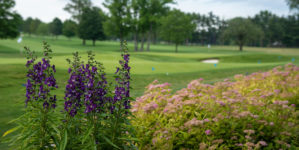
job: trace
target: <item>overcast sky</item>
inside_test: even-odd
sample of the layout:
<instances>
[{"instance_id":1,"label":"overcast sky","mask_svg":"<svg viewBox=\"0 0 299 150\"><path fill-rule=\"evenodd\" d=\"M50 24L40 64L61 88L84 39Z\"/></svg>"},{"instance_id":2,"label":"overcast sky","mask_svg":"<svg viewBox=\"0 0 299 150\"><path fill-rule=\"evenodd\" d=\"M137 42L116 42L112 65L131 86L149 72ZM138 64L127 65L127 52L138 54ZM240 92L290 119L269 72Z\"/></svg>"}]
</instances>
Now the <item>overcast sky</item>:
<instances>
[{"instance_id":1,"label":"overcast sky","mask_svg":"<svg viewBox=\"0 0 299 150\"><path fill-rule=\"evenodd\" d=\"M171 5L171 7L177 8L183 11L188 12L194 12L204 14L206 14L211 11L222 18L227 19L232 18L238 16L244 16L242 17L252 16L262 10L268 10L280 16L291 14L286 4L285 0L176 0L177 3L175 5ZM26 18L30 16L34 18L38 18L45 22L50 22L53 18L57 17L63 20L70 18L70 14L69 14L63 10L64 6L67 4L68 0L16 0L16 5L14 9L24 17L22 18ZM92 0L93 4L100 7L106 11L108 11L102 6L103 0Z\"/></svg>"}]
</instances>

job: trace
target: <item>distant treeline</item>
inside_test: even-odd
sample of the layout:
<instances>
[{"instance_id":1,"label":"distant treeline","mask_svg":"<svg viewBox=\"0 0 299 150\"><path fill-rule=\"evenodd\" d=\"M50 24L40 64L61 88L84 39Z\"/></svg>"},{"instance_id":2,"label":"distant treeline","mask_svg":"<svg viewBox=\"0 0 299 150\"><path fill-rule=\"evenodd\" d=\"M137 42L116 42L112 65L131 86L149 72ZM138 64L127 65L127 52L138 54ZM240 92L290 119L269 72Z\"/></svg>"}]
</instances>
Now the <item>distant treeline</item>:
<instances>
[{"instance_id":1,"label":"distant treeline","mask_svg":"<svg viewBox=\"0 0 299 150\"><path fill-rule=\"evenodd\" d=\"M299 15L292 15L285 17L280 17L268 11L261 11L260 13L255 15L254 17L246 18L256 25L262 29L262 37L254 41L249 42L248 45L253 46L258 46L267 47L276 46L299 47ZM221 45L236 44L230 40L226 40L221 38L223 31L227 28L229 20L224 20L210 12L208 15L196 14L185 14L192 17L192 22L196 23L196 27L193 31L191 37L185 39L185 44L199 44L203 45L210 44L216 45L221 44ZM30 17L24 21L22 26L21 31L30 35L32 34L41 35L54 35L52 36L64 35L70 38L74 36L78 35L78 25L75 21L69 20L62 22L60 19L56 18L50 23L45 23L38 19L34 19ZM164 40L160 37L159 30L161 25L159 21L153 32L153 42L156 43ZM109 34L110 31L104 31L105 34L102 37L102 39L116 39L119 37L110 35ZM134 32L129 32L125 38L129 40L134 40ZM140 42L144 38L140 32ZM103 18L108 18L108 16L103 16ZM84 25L80 27L84 29ZM109 28L105 28L103 29L109 30ZM104 20L101 22L104 23Z\"/></svg>"},{"instance_id":2,"label":"distant treeline","mask_svg":"<svg viewBox=\"0 0 299 150\"><path fill-rule=\"evenodd\" d=\"M169 4L174 4L174 0L107 0L102 4L110 11L106 13L99 8L93 6L91 0L69 0L69 3L65 6L64 10L72 14L72 18L68 19L63 22L58 18L53 19L51 23L45 23L38 19L26 18L19 26L19 30L30 35L34 34L36 35L47 36L51 35L56 38L60 35L64 35L69 38L76 36L82 39L83 46L86 40L92 40L94 45L97 40L120 40L118 41L129 40L134 41L135 45L135 51L150 51L150 45L153 43L174 43L177 49L178 45L182 44L189 45L193 44L202 45L229 45L238 44L241 51L244 45L266 47L299 47L299 13L287 16L278 16L268 11L262 11L252 17L246 18L239 17L225 20L216 15L211 12L205 15L197 13L186 13L176 9L171 9ZM299 10L299 3L295 0L287 0L291 9ZM14 6L13 0L8 0L12 3L10 7ZM15 31L10 37L17 35ZM19 24L19 21L15 21L15 25ZM10 36L1 36L5 38Z\"/></svg>"}]
</instances>

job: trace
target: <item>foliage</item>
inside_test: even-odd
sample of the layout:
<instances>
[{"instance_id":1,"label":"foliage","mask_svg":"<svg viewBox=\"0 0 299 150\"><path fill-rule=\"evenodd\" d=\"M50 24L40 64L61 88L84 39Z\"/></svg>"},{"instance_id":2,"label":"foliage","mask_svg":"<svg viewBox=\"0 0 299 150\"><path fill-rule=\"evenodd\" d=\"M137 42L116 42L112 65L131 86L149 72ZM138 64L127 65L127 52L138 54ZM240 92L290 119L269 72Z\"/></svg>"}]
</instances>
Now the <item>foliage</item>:
<instances>
[{"instance_id":1,"label":"foliage","mask_svg":"<svg viewBox=\"0 0 299 150\"><path fill-rule=\"evenodd\" d=\"M283 40L282 40L285 45L288 46L298 47L299 45L299 14L295 14L297 15L288 16L286 20L284 20L284 26L285 28L283 36Z\"/></svg>"},{"instance_id":2,"label":"foliage","mask_svg":"<svg viewBox=\"0 0 299 150\"><path fill-rule=\"evenodd\" d=\"M36 31L36 34L44 36L47 35L49 35L49 31L50 33L49 29L49 25L45 23L40 23Z\"/></svg>"},{"instance_id":3,"label":"foliage","mask_svg":"<svg viewBox=\"0 0 299 150\"><path fill-rule=\"evenodd\" d=\"M50 32L55 36L56 36L57 39L57 36L62 34L62 30L63 26L62 21L58 18L54 18L52 22L50 24Z\"/></svg>"},{"instance_id":4,"label":"foliage","mask_svg":"<svg viewBox=\"0 0 299 150\"><path fill-rule=\"evenodd\" d=\"M195 31L194 32L193 31L192 38L190 38L190 42L195 43L201 43L201 45L214 44L219 44L219 40L218 40L222 31L222 27L223 29L226 24L226 22L225 20L221 20L219 16L217 16L211 12L207 14L209 15L199 14L194 14L196 13L191 14L192 20L196 23L197 27Z\"/></svg>"},{"instance_id":5,"label":"foliage","mask_svg":"<svg viewBox=\"0 0 299 150\"><path fill-rule=\"evenodd\" d=\"M239 46L239 50L242 51L245 44L251 41L253 41L257 39L261 39L263 33L261 29L250 21L249 19L239 18L234 18L228 22L228 26L224 31L222 37L223 35L223 39L228 40L226 39L231 39L236 42Z\"/></svg>"},{"instance_id":6,"label":"foliage","mask_svg":"<svg viewBox=\"0 0 299 150\"><path fill-rule=\"evenodd\" d=\"M252 22L259 26L262 30L264 33L264 38L260 41L260 45L257 46L276 46L276 45L272 45L275 43L277 44L277 46L281 46L283 36L282 36L285 29L284 28L284 21L279 17L272 13L268 11L261 11L260 13L255 15L252 19Z\"/></svg>"},{"instance_id":7,"label":"foliage","mask_svg":"<svg viewBox=\"0 0 299 150\"><path fill-rule=\"evenodd\" d=\"M127 35L130 28L129 27L129 21L130 9L129 0L120 0L122 1L116 0L105 0L104 5L110 12L110 18L105 22L104 29L106 33L114 34L121 40L119 41L123 41L123 38Z\"/></svg>"},{"instance_id":8,"label":"foliage","mask_svg":"<svg viewBox=\"0 0 299 150\"><path fill-rule=\"evenodd\" d=\"M12 38L16 38L19 34L19 28L22 22L22 17L18 14L16 12L12 12L11 10L15 5L15 1L13 0L0 0L0 26L1 24L0 33L0 39Z\"/></svg>"},{"instance_id":9,"label":"foliage","mask_svg":"<svg viewBox=\"0 0 299 150\"><path fill-rule=\"evenodd\" d=\"M174 1L172 0L136 0L135 4L135 8L137 6L139 12L138 13L139 17L137 22L139 27L138 30L142 35L142 45L143 45L145 33L147 32L147 51L151 50L150 49L150 45L154 34L158 28L159 24L160 26L160 21L161 17L167 15L167 14L170 9L168 5L169 4L174 3ZM143 47L141 47L141 50L143 50ZM134 4L132 1L132 5Z\"/></svg>"},{"instance_id":10,"label":"foliage","mask_svg":"<svg viewBox=\"0 0 299 150\"><path fill-rule=\"evenodd\" d=\"M83 11L85 8L89 8L93 5L92 4L91 0L70 0L70 4L69 2L65 7L64 10L72 14L73 19L75 19L79 24L82 17Z\"/></svg>"},{"instance_id":11,"label":"foliage","mask_svg":"<svg viewBox=\"0 0 299 150\"><path fill-rule=\"evenodd\" d=\"M11 146L20 149L25 149L48 148L53 147L56 141L57 132L58 118L55 113L56 103L56 95L52 95L52 91L58 88L54 75L56 71L55 65L51 65L51 57L50 55L52 51L47 43L44 43L44 57L42 61L36 62L37 60L36 56L34 56L34 52L30 51L26 46L25 48L27 55L27 62L26 66L28 69L27 75L26 94L26 110L25 114L21 116L17 119L13 121L18 125L14 128L6 132L5 136L10 133L18 131L18 134L14 135L10 140Z\"/></svg>"},{"instance_id":12,"label":"foliage","mask_svg":"<svg viewBox=\"0 0 299 150\"><path fill-rule=\"evenodd\" d=\"M28 17L24 22L22 28L22 30L24 33L28 33L29 35L34 34L38 34L38 32L37 31L39 26L42 22L42 21L36 18L37 19L34 19L30 17Z\"/></svg>"},{"instance_id":13,"label":"foliage","mask_svg":"<svg viewBox=\"0 0 299 150\"><path fill-rule=\"evenodd\" d=\"M163 18L162 17L161 36L166 40L175 43L176 47L176 53L178 45L183 43L187 38L191 37L192 32L195 30L195 25L192 21L191 18L182 12L178 10L174 10L170 12L169 15Z\"/></svg>"},{"instance_id":14,"label":"foliage","mask_svg":"<svg viewBox=\"0 0 299 150\"><path fill-rule=\"evenodd\" d=\"M78 32L80 38L85 39L92 40L93 42L93 46L95 46L95 41L98 40L102 40L105 38L103 28L103 24L104 18L102 18L100 14L101 10L101 9L97 7L92 7L94 8L87 8L83 10L82 17L81 21L80 21L78 29L79 29Z\"/></svg>"},{"instance_id":15,"label":"foliage","mask_svg":"<svg viewBox=\"0 0 299 150\"><path fill-rule=\"evenodd\" d=\"M288 4L291 9L298 9L299 11L299 0L286 0Z\"/></svg>"},{"instance_id":16,"label":"foliage","mask_svg":"<svg viewBox=\"0 0 299 150\"><path fill-rule=\"evenodd\" d=\"M240 75L235 75L235 81L226 80L212 85L202 83L202 79L194 80L185 88L172 95L169 83L159 84L155 81L147 86L147 90L143 96L138 98L132 105L132 111L136 118L131 123L136 126L137 136L140 141L138 145L139 149L281 149L295 149L299 147L298 138L299 125L298 114L299 81L299 67L288 63L284 68L277 67L267 72L261 73L254 73L248 76Z\"/></svg>"},{"instance_id":17,"label":"foliage","mask_svg":"<svg viewBox=\"0 0 299 150\"><path fill-rule=\"evenodd\" d=\"M63 26L63 30L62 28L63 35L64 35L69 38L74 37L76 34L77 29L77 25L74 21L70 20L66 20L65 22L64 20Z\"/></svg>"},{"instance_id":18,"label":"foliage","mask_svg":"<svg viewBox=\"0 0 299 150\"><path fill-rule=\"evenodd\" d=\"M54 65L50 65L51 56L49 55L52 51L47 43L44 43L44 57L41 62L36 62L37 58L27 47L28 60L26 65L28 69L26 89L26 113L15 121L19 125L3 134L4 137L13 132L19 131L19 133L11 138L8 142L13 146L19 149L91 149L134 149L133 141L135 141L133 128L130 124L131 113L129 112L131 99L130 96L130 75L129 56L126 42L123 46L122 60L119 61L120 65L115 73L115 84L108 83L103 65L95 60L95 55L88 51L88 61L85 65L80 59L79 53L74 53L74 60L67 60L71 66L68 72L70 76L65 89L64 106L64 110L59 113L55 111L56 105L56 95L52 95L52 90L58 88L54 74L56 70Z\"/></svg>"}]
</instances>

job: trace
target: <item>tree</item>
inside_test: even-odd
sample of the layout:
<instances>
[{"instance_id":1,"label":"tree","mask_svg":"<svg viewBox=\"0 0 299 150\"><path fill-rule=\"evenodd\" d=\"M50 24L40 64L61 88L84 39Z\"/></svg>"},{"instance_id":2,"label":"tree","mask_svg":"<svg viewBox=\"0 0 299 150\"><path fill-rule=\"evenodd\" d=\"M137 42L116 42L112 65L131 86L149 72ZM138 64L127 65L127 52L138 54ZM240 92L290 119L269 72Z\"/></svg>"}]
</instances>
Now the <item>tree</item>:
<instances>
[{"instance_id":1,"label":"tree","mask_svg":"<svg viewBox=\"0 0 299 150\"><path fill-rule=\"evenodd\" d=\"M12 0L0 0L0 39L12 38L16 38L19 34L19 28L22 22L22 19L20 15L15 12L12 12L11 9L15 6L15 2Z\"/></svg>"},{"instance_id":2,"label":"tree","mask_svg":"<svg viewBox=\"0 0 299 150\"><path fill-rule=\"evenodd\" d=\"M32 34L30 28L31 24L33 20L31 17L29 17L24 21L23 26L23 32L30 34L28 35L30 36Z\"/></svg>"},{"instance_id":3,"label":"tree","mask_svg":"<svg viewBox=\"0 0 299 150\"><path fill-rule=\"evenodd\" d=\"M73 19L74 19L79 23L80 23L81 17L83 13L83 11L85 8L89 8L93 5L92 4L91 0L70 0L70 4L69 2L65 7L64 10L70 13L71 14L72 14Z\"/></svg>"},{"instance_id":4,"label":"tree","mask_svg":"<svg viewBox=\"0 0 299 150\"><path fill-rule=\"evenodd\" d=\"M92 40L93 42L93 46L95 46L96 39L97 40L104 39L103 24L102 26L103 20L103 19L100 14L100 12L102 12L100 8L96 7L92 7L94 8L86 8L84 9L82 14L82 18L79 25L79 29L78 31L79 37L83 39L83 41L88 40ZM82 44L85 45L85 42Z\"/></svg>"},{"instance_id":5,"label":"tree","mask_svg":"<svg viewBox=\"0 0 299 150\"><path fill-rule=\"evenodd\" d=\"M131 18L130 21L131 25L131 29L134 35L134 50L137 51L138 51L138 38L139 28L140 12L140 6L138 4L138 0L132 0L131 4L132 12Z\"/></svg>"},{"instance_id":6,"label":"tree","mask_svg":"<svg viewBox=\"0 0 299 150\"><path fill-rule=\"evenodd\" d=\"M49 25L45 23L40 23L38 27L36 32L37 32L38 35L44 36L49 35Z\"/></svg>"},{"instance_id":7,"label":"tree","mask_svg":"<svg viewBox=\"0 0 299 150\"><path fill-rule=\"evenodd\" d=\"M149 6L146 8L149 9L145 11L147 11L147 17L149 25L148 24L147 47L147 51L150 51L150 45L152 41L153 33L157 28L158 23L159 19L163 16L168 12L169 8L168 4L173 3L173 0L149 0L148 2Z\"/></svg>"},{"instance_id":8,"label":"tree","mask_svg":"<svg viewBox=\"0 0 299 150\"><path fill-rule=\"evenodd\" d=\"M286 0L290 8L291 9L295 9L299 10L299 0Z\"/></svg>"},{"instance_id":9,"label":"tree","mask_svg":"<svg viewBox=\"0 0 299 150\"><path fill-rule=\"evenodd\" d=\"M245 44L251 41L253 41L262 37L263 32L262 31L258 26L254 24L248 19L238 17L233 19L232 19L228 22L228 26L224 31L222 35L222 38L225 39L230 39L236 42L239 46L239 50L242 51Z\"/></svg>"},{"instance_id":10,"label":"tree","mask_svg":"<svg viewBox=\"0 0 299 150\"><path fill-rule=\"evenodd\" d=\"M282 19L274 14L268 11L262 11L258 14L256 14L252 20L252 22L259 26L263 31L265 36L264 37L260 42L259 40L259 44L254 46L272 46L274 42L275 43L280 43L282 42L283 28L283 23Z\"/></svg>"},{"instance_id":11,"label":"tree","mask_svg":"<svg viewBox=\"0 0 299 150\"><path fill-rule=\"evenodd\" d=\"M130 25L129 23L131 12L129 0L104 0L106 1L102 4L109 10L110 14L110 18L105 22L105 29L106 33L111 34L109 35L114 34L119 38L121 42L125 39L124 38L128 33L130 29ZM120 45L120 50L121 48L121 43Z\"/></svg>"},{"instance_id":12,"label":"tree","mask_svg":"<svg viewBox=\"0 0 299 150\"><path fill-rule=\"evenodd\" d=\"M192 21L191 17L178 10L174 10L170 12L169 11L169 15L162 18L161 23L162 23L161 28L161 37L165 40L175 43L175 48L176 46L175 52L178 52L178 45L183 43L187 38L191 37L192 34L195 29L196 26L195 25Z\"/></svg>"},{"instance_id":13,"label":"tree","mask_svg":"<svg viewBox=\"0 0 299 150\"><path fill-rule=\"evenodd\" d=\"M284 34L282 35L283 37L283 44L289 47L299 47L299 14L294 14L296 15L291 15L285 18L284 19Z\"/></svg>"},{"instance_id":14,"label":"tree","mask_svg":"<svg viewBox=\"0 0 299 150\"><path fill-rule=\"evenodd\" d=\"M71 20L66 20L65 22L64 20L63 26L63 30L62 28L63 35L64 35L70 39L70 38L75 36L76 34L77 29L77 25L76 22L75 22Z\"/></svg>"},{"instance_id":15,"label":"tree","mask_svg":"<svg viewBox=\"0 0 299 150\"><path fill-rule=\"evenodd\" d=\"M30 25L30 32L34 34L38 34L37 30L39 26L42 22L42 21L36 18L35 20L34 18Z\"/></svg>"},{"instance_id":16,"label":"tree","mask_svg":"<svg viewBox=\"0 0 299 150\"><path fill-rule=\"evenodd\" d=\"M56 35L56 40L57 38L57 36L62 34L62 31L63 25L60 19L58 18L54 18L54 19L50 24L50 31L55 37Z\"/></svg>"}]
</instances>

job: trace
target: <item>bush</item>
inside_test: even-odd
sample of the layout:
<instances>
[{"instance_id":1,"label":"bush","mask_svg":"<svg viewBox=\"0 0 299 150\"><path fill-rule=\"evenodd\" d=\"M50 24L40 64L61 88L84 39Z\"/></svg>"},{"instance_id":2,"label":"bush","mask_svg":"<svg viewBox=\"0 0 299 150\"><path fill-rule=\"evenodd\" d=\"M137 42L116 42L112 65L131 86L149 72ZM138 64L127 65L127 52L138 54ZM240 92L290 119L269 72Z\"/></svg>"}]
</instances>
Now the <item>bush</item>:
<instances>
[{"instance_id":1,"label":"bush","mask_svg":"<svg viewBox=\"0 0 299 150\"><path fill-rule=\"evenodd\" d=\"M172 94L169 83L160 84L156 81L147 86L147 90L143 96L138 98L132 105L132 112L137 117L133 121L137 131L137 136L140 141L137 146L141 149L281 149L294 149L299 147L299 134L298 110L299 100L299 67L288 63L285 67L277 67L270 71L262 73L254 73L248 76L236 75L234 82L228 79L223 82L219 82L212 85L202 83L202 79L194 80L185 88Z\"/></svg>"}]
</instances>

